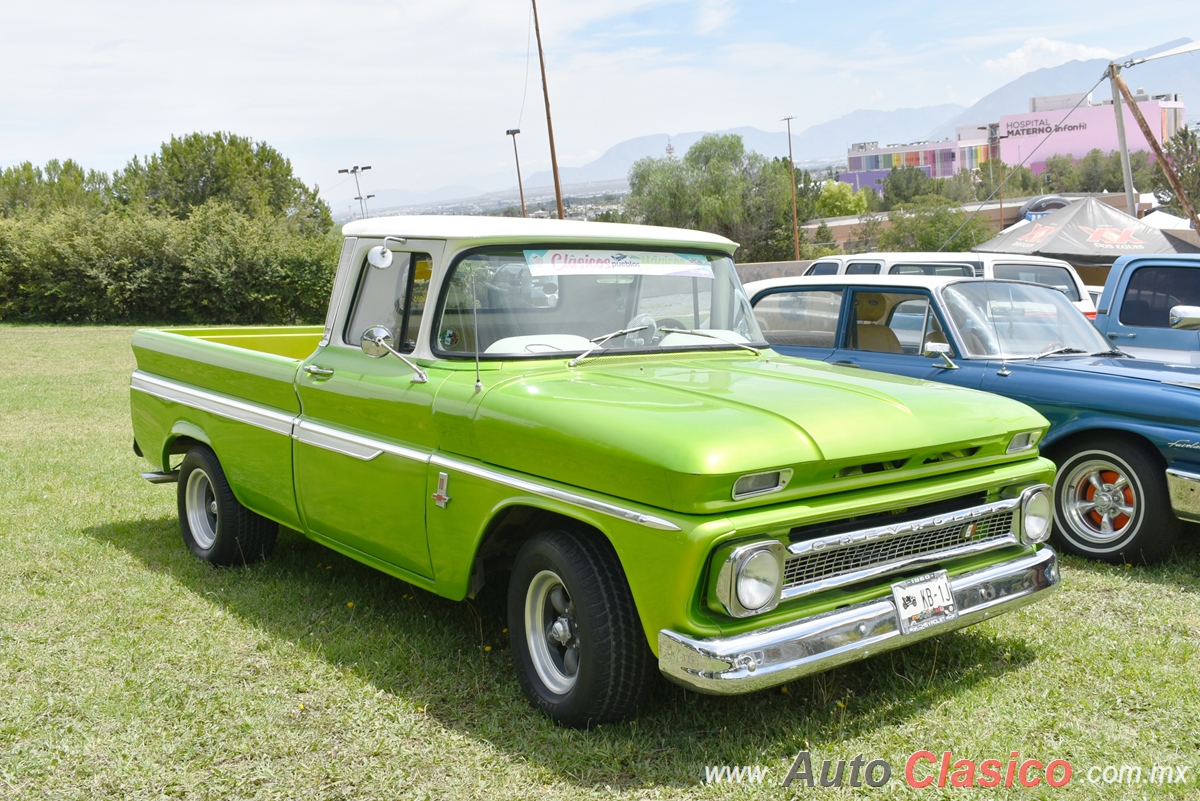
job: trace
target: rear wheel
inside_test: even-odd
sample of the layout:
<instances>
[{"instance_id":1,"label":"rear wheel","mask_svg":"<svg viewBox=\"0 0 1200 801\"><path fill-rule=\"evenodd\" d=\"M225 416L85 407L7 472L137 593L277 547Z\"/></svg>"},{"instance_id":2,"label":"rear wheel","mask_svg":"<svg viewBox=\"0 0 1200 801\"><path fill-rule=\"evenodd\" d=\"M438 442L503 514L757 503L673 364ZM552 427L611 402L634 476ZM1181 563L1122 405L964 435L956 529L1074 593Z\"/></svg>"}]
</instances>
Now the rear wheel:
<instances>
[{"instance_id":1,"label":"rear wheel","mask_svg":"<svg viewBox=\"0 0 1200 801\"><path fill-rule=\"evenodd\" d=\"M543 532L526 543L518 554L509 586L508 613L511 647L522 688L532 704L564 726L579 728L633 717L651 684L654 665L621 565L607 544L584 532L556 529Z\"/></svg>"},{"instance_id":2,"label":"rear wheel","mask_svg":"<svg viewBox=\"0 0 1200 801\"><path fill-rule=\"evenodd\" d=\"M1065 552L1114 563L1152 563L1167 557L1178 534L1179 523L1172 513L1163 468L1139 446L1118 438L1099 445L1079 443L1058 460L1059 470L1055 483L1055 540Z\"/></svg>"},{"instance_id":3,"label":"rear wheel","mask_svg":"<svg viewBox=\"0 0 1200 801\"><path fill-rule=\"evenodd\" d=\"M269 556L274 547L278 532L278 524L247 509L235 497L216 456L208 446L198 445L188 451L179 467L178 506L182 537L189 550L201 559L215 565L228 565L250 563Z\"/></svg>"}]
</instances>

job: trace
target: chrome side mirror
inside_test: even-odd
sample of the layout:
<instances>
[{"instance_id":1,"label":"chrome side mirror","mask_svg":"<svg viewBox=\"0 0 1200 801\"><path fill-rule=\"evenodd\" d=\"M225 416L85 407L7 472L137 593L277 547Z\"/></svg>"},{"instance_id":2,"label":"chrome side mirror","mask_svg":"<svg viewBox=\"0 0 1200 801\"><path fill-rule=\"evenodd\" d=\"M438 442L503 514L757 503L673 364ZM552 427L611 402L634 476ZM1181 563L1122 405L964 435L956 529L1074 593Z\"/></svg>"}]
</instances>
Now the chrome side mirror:
<instances>
[{"instance_id":1,"label":"chrome side mirror","mask_svg":"<svg viewBox=\"0 0 1200 801\"><path fill-rule=\"evenodd\" d=\"M391 266L393 262L393 255L391 250L387 246L387 241L392 241L402 245L406 243L406 239L401 237L386 236L381 245L372 248L368 251L367 258L369 264L378 269L385 269Z\"/></svg>"},{"instance_id":2,"label":"chrome side mirror","mask_svg":"<svg viewBox=\"0 0 1200 801\"><path fill-rule=\"evenodd\" d=\"M360 342L360 346L364 354L374 359L382 358L392 351L393 341L389 329L382 326L374 326L363 332Z\"/></svg>"},{"instance_id":3,"label":"chrome side mirror","mask_svg":"<svg viewBox=\"0 0 1200 801\"><path fill-rule=\"evenodd\" d=\"M931 358L936 358L941 357L942 363L935 366L943 369L958 369L958 366L950 358L952 350L949 344L937 342L926 342L924 345L924 356Z\"/></svg>"},{"instance_id":4,"label":"chrome side mirror","mask_svg":"<svg viewBox=\"0 0 1200 801\"><path fill-rule=\"evenodd\" d=\"M382 326L373 326L364 331L360 339L360 346L364 354L374 359L381 358L389 353L395 356L405 363L414 373L411 380L412 383L426 383L428 379L427 375L423 369L393 348L393 341L389 328Z\"/></svg>"},{"instance_id":5,"label":"chrome side mirror","mask_svg":"<svg viewBox=\"0 0 1200 801\"><path fill-rule=\"evenodd\" d=\"M1172 307L1169 312L1169 326L1175 329L1186 330L1200 330L1200 307L1196 306L1181 306Z\"/></svg>"}]
</instances>

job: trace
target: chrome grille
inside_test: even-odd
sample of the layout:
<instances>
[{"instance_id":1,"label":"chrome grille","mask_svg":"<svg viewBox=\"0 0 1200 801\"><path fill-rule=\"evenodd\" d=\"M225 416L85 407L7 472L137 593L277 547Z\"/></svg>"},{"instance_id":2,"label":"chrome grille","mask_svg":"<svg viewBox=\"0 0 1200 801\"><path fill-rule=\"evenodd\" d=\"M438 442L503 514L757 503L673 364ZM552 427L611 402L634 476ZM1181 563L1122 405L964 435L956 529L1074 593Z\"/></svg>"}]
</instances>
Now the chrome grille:
<instances>
[{"instance_id":1,"label":"chrome grille","mask_svg":"<svg viewBox=\"0 0 1200 801\"><path fill-rule=\"evenodd\" d=\"M1017 543L1017 509L1009 507L966 520L936 521L919 529L891 535L868 529L861 541L855 541L859 532L846 536L846 544L837 543L788 557L785 562L783 596L790 598L904 570L908 567L945 558L979 552ZM973 525L975 530L967 537L967 529ZM793 550L806 546L800 542Z\"/></svg>"}]
</instances>

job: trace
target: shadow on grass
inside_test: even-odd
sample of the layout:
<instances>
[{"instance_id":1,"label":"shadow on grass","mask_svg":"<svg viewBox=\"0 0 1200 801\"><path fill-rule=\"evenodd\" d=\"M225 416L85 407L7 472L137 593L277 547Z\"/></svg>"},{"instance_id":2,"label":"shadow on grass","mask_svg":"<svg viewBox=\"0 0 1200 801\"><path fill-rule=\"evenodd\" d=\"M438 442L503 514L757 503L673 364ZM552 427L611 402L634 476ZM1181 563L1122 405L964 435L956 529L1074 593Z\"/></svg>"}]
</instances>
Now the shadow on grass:
<instances>
[{"instance_id":1,"label":"shadow on grass","mask_svg":"<svg viewBox=\"0 0 1200 801\"><path fill-rule=\"evenodd\" d=\"M1163 561L1154 565L1117 565L1066 555L1062 561L1068 568L1103 576L1123 575L1130 581L1175 587L1188 592L1200 592L1200 524L1185 524L1171 554Z\"/></svg>"},{"instance_id":2,"label":"shadow on grass","mask_svg":"<svg viewBox=\"0 0 1200 801\"><path fill-rule=\"evenodd\" d=\"M552 771L559 779L582 786L693 786L703 779L704 765L779 765L802 748L836 753L838 743L886 727L899 726L977 685L1002 676L1037 656L1022 640L994 635L989 627L974 627L767 691L736 697L703 697L661 681L638 720L580 732L558 728L532 709L521 694L508 652L502 593L492 590L475 601L452 602L417 589L320 546L296 532L282 529L275 555L265 563L242 568L214 569L194 559L182 544L174 517L113 523L85 530L90 538L109 543L250 624L348 670L413 710L421 708L443 725Z\"/></svg>"}]
</instances>

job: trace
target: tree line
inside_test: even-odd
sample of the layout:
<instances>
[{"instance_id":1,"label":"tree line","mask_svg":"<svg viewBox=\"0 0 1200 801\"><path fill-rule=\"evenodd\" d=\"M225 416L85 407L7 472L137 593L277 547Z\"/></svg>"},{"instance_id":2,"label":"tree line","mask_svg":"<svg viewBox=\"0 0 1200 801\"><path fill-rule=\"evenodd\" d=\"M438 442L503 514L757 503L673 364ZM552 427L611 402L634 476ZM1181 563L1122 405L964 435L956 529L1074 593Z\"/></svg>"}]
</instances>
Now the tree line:
<instances>
[{"instance_id":1,"label":"tree line","mask_svg":"<svg viewBox=\"0 0 1200 801\"><path fill-rule=\"evenodd\" d=\"M1069 155L1049 157L1040 176L1023 166L1011 166L996 160L946 178L931 178L916 166L893 169L883 180L878 191L865 187L857 191L846 182L819 179L803 169L795 172L796 213L801 223L822 221L811 234L801 233L801 258L815 258L838 250L823 221L832 217L863 216L847 247L853 250L967 250L995 235L988 223L961 210L962 204L1001 196L1012 198L1064 192L1124 192L1124 183L1119 154L1093 150L1077 162ZM721 234L739 242L738 260L744 263L793 259L791 172L786 158L770 159L746 150L740 136L709 134L697 141L681 159L671 156L642 158L629 171L630 190L623 212L605 214L605 219L705 230ZM1165 144L1166 153L1190 197L1200 197L1200 143L1194 130L1184 128ZM1161 169L1144 150L1130 156L1134 185L1141 191L1154 191L1161 203L1176 215L1183 212ZM884 227L881 212L886 212L889 225Z\"/></svg>"},{"instance_id":2,"label":"tree line","mask_svg":"<svg viewBox=\"0 0 1200 801\"><path fill-rule=\"evenodd\" d=\"M174 137L151 156L134 158L112 174L85 169L73 160L50 160L43 168L28 162L0 170L0 320L12 322L131 323L317 323L323 318L339 247L328 205L294 175L290 161L268 144L220 131Z\"/></svg>"}]
</instances>

